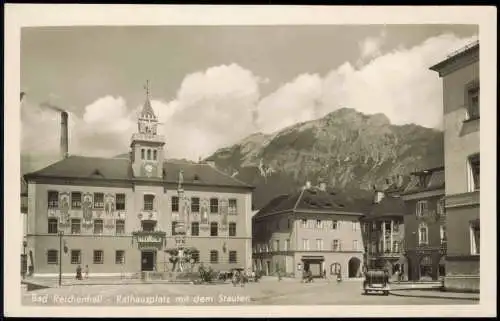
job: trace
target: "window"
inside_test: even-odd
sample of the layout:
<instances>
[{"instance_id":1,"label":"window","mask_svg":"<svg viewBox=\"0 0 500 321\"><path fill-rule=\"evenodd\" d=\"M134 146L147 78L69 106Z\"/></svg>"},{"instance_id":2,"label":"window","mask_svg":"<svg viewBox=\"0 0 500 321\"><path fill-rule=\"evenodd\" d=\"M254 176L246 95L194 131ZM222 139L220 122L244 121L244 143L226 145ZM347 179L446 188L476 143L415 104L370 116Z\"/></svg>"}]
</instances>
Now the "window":
<instances>
[{"instance_id":1,"label":"window","mask_svg":"<svg viewBox=\"0 0 500 321\"><path fill-rule=\"evenodd\" d=\"M316 239L316 249L319 250L323 250L323 240L321 239Z\"/></svg>"},{"instance_id":2,"label":"window","mask_svg":"<svg viewBox=\"0 0 500 321\"><path fill-rule=\"evenodd\" d=\"M81 220L79 219L71 219L71 234L80 234L81 232Z\"/></svg>"},{"instance_id":3,"label":"window","mask_svg":"<svg viewBox=\"0 0 500 321\"><path fill-rule=\"evenodd\" d=\"M352 229L353 231L357 231L358 229L358 222L354 221L352 221Z\"/></svg>"},{"instance_id":4,"label":"window","mask_svg":"<svg viewBox=\"0 0 500 321\"><path fill-rule=\"evenodd\" d=\"M237 263L237 251L229 251L229 263Z\"/></svg>"},{"instance_id":5,"label":"window","mask_svg":"<svg viewBox=\"0 0 500 321\"><path fill-rule=\"evenodd\" d=\"M124 264L125 262L125 251L123 250L116 250L115 255L115 264Z\"/></svg>"},{"instance_id":6,"label":"window","mask_svg":"<svg viewBox=\"0 0 500 321\"><path fill-rule=\"evenodd\" d=\"M94 193L94 208L99 209L103 209L104 207L104 194L102 193Z\"/></svg>"},{"instance_id":7,"label":"window","mask_svg":"<svg viewBox=\"0 0 500 321\"><path fill-rule=\"evenodd\" d=\"M274 245L274 249L275 251L279 251L280 249L280 242L279 240L275 240Z\"/></svg>"},{"instance_id":8,"label":"window","mask_svg":"<svg viewBox=\"0 0 500 321\"><path fill-rule=\"evenodd\" d=\"M194 213L199 213L200 209L200 199L197 197L192 197L191 200L191 212Z\"/></svg>"},{"instance_id":9,"label":"window","mask_svg":"<svg viewBox=\"0 0 500 321\"><path fill-rule=\"evenodd\" d=\"M332 250L335 251L340 251L340 240L336 239L334 240L333 241L332 246Z\"/></svg>"},{"instance_id":10,"label":"window","mask_svg":"<svg viewBox=\"0 0 500 321\"><path fill-rule=\"evenodd\" d=\"M393 225L393 231L395 232L399 232L399 227L400 223L396 221L395 221Z\"/></svg>"},{"instance_id":11,"label":"window","mask_svg":"<svg viewBox=\"0 0 500 321\"><path fill-rule=\"evenodd\" d=\"M395 241L394 241L392 245L392 252L395 253L399 253L400 243L401 242Z\"/></svg>"},{"instance_id":12,"label":"window","mask_svg":"<svg viewBox=\"0 0 500 321\"><path fill-rule=\"evenodd\" d=\"M358 240L353 240L353 250L356 251L359 249Z\"/></svg>"},{"instance_id":13,"label":"window","mask_svg":"<svg viewBox=\"0 0 500 321\"><path fill-rule=\"evenodd\" d=\"M236 236L236 223L232 222L230 223L229 224L229 236Z\"/></svg>"},{"instance_id":14,"label":"window","mask_svg":"<svg viewBox=\"0 0 500 321\"><path fill-rule=\"evenodd\" d=\"M479 224L473 224L470 229L471 243L471 254L474 255L479 255L480 253L480 228Z\"/></svg>"},{"instance_id":15,"label":"window","mask_svg":"<svg viewBox=\"0 0 500 321\"><path fill-rule=\"evenodd\" d=\"M57 209L59 206L59 196L57 191L49 191L48 194L48 208L55 209Z\"/></svg>"},{"instance_id":16,"label":"window","mask_svg":"<svg viewBox=\"0 0 500 321\"><path fill-rule=\"evenodd\" d=\"M178 212L179 210L179 197L177 196L172 196L171 199L171 211L174 212Z\"/></svg>"},{"instance_id":17,"label":"window","mask_svg":"<svg viewBox=\"0 0 500 321\"><path fill-rule=\"evenodd\" d=\"M302 242L303 244L303 250L309 250L309 241L310 240L306 239L301 240L304 242Z\"/></svg>"},{"instance_id":18,"label":"window","mask_svg":"<svg viewBox=\"0 0 500 321\"><path fill-rule=\"evenodd\" d=\"M218 223L216 222L211 222L210 227L210 236L218 236Z\"/></svg>"},{"instance_id":19,"label":"window","mask_svg":"<svg viewBox=\"0 0 500 321\"><path fill-rule=\"evenodd\" d=\"M154 150L153 153L153 160L157 160L157 150Z\"/></svg>"},{"instance_id":20,"label":"window","mask_svg":"<svg viewBox=\"0 0 500 321\"><path fill-rule=\"evenodd\" d=\"M123 210L121 211L125 210L126 199L125 194L121 193L120 194L116 194L116 210L118 211Z\"/></svg>"},{"instance_id":21,"label":"window","mask_svg":"<svg viewBox=\"0 0 500 321\"><path fill-rule=\"evenodd\" d=\"M210 201L210 213L218 213L218 199L216 198L211 198Z\"/></svg>"},{"instance_id":22,"label":"window","mask_svg":"<svg viewBox=\"0 0 500 321\"><path fill-rule=\"evenodd\" d=\"M81 251L79 250L71 250L71 264L81 264Z\"/></svg>"},{"instance_id":23,"label":"window","mask_svg":"<svg viewBox=\"0 0 500 321\"><path fill-rule=\"evenodd\" d=\"M475 155L470 156L468 160L469 168L469 176L468 180L469 184L469 190L470 192L481 189L480 188L480 159L479 154L475 154Z\"/></svg>"},{"instance_id":24,"label":"window","mask_svg":"<svg viewBox=\"0 0 500 321\"><path fill-rule=\"evenodd\" d=\"M437 208L437 214L440 216L445 216L445 201L444 197L439 200L438 199Z\"/></svg>"},{"instance_id":25,"label":"window","mask_svg":"<svg viewBox=\"0 0 500 321\"><path fill-rule=\"evenodd\" d=\"M103 220L101 219L95 219L94 222L94 234L102 234L103 232Z\"/></svg>"},{"instance_id":26,"label":"window","mask_svg":"<svg viewBox=\"0 0 500 321\"><path fill-rule=\"evenodd\" d=\"M322 221L320 220L316 220L316 228L322 228L323 226Z\"/></svg>"},{"instance_id":27,"label":"window","mask_svg":"<svg viewBox=\"0 0 500 321\"><path fill-rule=\"evenodd\" d=\"M96 264L103 264L103 251L101 250L94 250L93 253L93 263Z\"/></svg>"},{"instance_id":28,"label":"window","mask_svg":"<svg viewBox=\"0 0 500 321\"><path fill-rule=\"evenodd\" d=\"M302 222L302 226L303 228L307 228L307 220L306 219L302 219L301 222Z\"/></svg>"},{"instance_id":29,"label":"window","mask_svg":"<svg viewBox=\"0 0 500 321\"><path fill-rule=\"evenodd\" d=\"M210 251L210 263L218 263L218 252L219 251L214 250Z\"/></svg>"},{"instance_id":30,"label":"window","mask_svg":"<svg viewBox=\"0 0 500 321\"><path fill-rule=\"evenodd\" d=\"M442 244L446 243L446 238L447 240L446 233L446 229L445 225L441 225L440 228L440 243Z\"/></svg>"},{"instance_id":31,"label":"window","mask_svg":"<svg viewBox=\"0 0 500 321\"><path fill-rule=\"evenodd\" d=\"M427 212L428 205L426 200L421 200L416 203L416 215L419 217L421 217L428 213Z\"/></svg>"},{"instance_id":32,"label":"window","mask_svg":"<svg viewBox=\"0 0 500 321\"><path fill-rule=\"evenodd\" d=\"M419 245L427 245L428 243L428 228L426 224L425 223L421 223L419 226Z\"/></svg>"},{"instance_id":33,"label":"window","mask_svg":"<svg viewBox=\"0 0 500 321\"><path fill-rule=\"evenodd\" d=\"M49 218L48 221L48 233L52 234L56 234L58 231L58 219L54 218Z\"/></svg>"},{"instance_id":34,"label":"window","mask_svg":"<svg viewBox=\"0 0 500 321\"><path fill-rule=\"evenodd\" d=\"M147 211L152 211L154 208L154 202L155 196L151 194L145 194L144 197L144 210Z\"/></svg>"},{"instance_id":35,"label":"window","mask_svg":"<svg viewBox=\"0 0 500 321\"><path fill-rule=\"evenodd\" d=\"M332 229L336 230L337 228L338 230L338 222L337 220L333 220L332 223Z\"/></svg>"},{"instance_id":36,"label":"window","mask_svg":"<svg viewBox=\"0 0 500 321\"><path fill-rule=\"evenodd\" d=\"M144 160L145 158L145 150L143 149L141 149L141 159Z\"/></svg>"},{"instance_id":37,"label":"window","mask_svg":"<svg viewBox=\"0 0 500 321\"><path fill-rule=\"evenodd\" d=\"M79 192L72 192L71 195L71 208L74 209L80 209L82 205L82 194Z\"/></svg>"},{"instance_id":38,"label":"window","mask_svg":"<svg viewBox=\"0 0 500 321\"><path fill-rule=\"evenodd\" d=\"M479 102L480 94L479 85L476 81L472 84L468 86L470 87L467 90L467 119L469 120L478 119L480 116L480 109Z\"/></svg>"},{"instance_id":39,"label":"window","mask_svg":"<svg viewBox=\"0 0 500 321\"><path fill-rule=\"evenodd\" d=\"M125 234L125 220L116 220L116 226L115 224L116 231L115 229L116 235L121 235Z\"/></svg>"},{"instance_id":40,"label":"window","mask_svg":"<svg viewBox=\"0 0 500 321\"><path fill-rule=\"evenodd\" d=\"M147 160L151 160L151 151L149 148L147 151Z\"/></svg>"},{"instance_id":41,"label":"window","mask_svg":"<svg viewBox=\"0 0 500 321\"><path fill-rule=\"evenodd\" d=\"M58 264L58 250L48 250L47 253L47 264Z\"/></svg>"},{"instance_id":42,"label":"window","mask_svg":"<svg viewBox=\"0 0 500 321\"><path fill-rule=\"evenodd\" d=\"M142 221L141 223L142 231L151 232L153 232L154 231L156 226L156 222L152 221Z\"/></svg>"},{"instance_id":43,"label":"window","mask_svg":"<svg viewBox=\"0 0 500 321\"><path fill-rule=\"evenodd\" d=\"M383 224L384 224L384 228L386 232L390 232L391 230L391 223L390 221L386 222L388 221L384 221Z\"/></svg>"},{"instance_id":44,"label":"window","mask_svg":"<svg viewBox=\"0 0 500 321\"><path fill-rule=\"evenodd\" d=\"M200 259L200 255L198 250L194 250L191 254L191 258L194 263L199 263Z\"/></svg>"},{"instance_id":45,"label":"window","mask_svg":"<svg viewBox=\"0 0 500 321\"><path fill-rule=\"evenodd\" d=\"M229 199L228 203L228 213L231 215L236 215L237 213L237 200L235 199Z\"/></svg>"},{"instance_id":46,"label":"window","mask_svg":"<svg viewBox=\"0 0 500 321\"><path fill-rule=\"evenodd\" d=\"M199 223L197 222L192 222L191 225L191 235L194 236L199 236Z\"/></svg>"},{"instance_id":47,"label":"window","mask_svg":"<svg viewBox=\"0 0 500 321\"><path fill-rule=\"evenodd\" d=\"M177 228L178 222L176 221L172 221L171 228L171 235L176 235L178 234L176 230L177 230Z\"/></svg>"},{"instance_id":48,"label":"window","mask_svg":"<svg viewBox=\"0 0 500 321\"><path fill-rule=\"evenodd\" d=\"M285 241L285 246L284 250L287 251L291 250L290 249L290 241L291 240L287 239Z\"/></svg>"}]
</instances>

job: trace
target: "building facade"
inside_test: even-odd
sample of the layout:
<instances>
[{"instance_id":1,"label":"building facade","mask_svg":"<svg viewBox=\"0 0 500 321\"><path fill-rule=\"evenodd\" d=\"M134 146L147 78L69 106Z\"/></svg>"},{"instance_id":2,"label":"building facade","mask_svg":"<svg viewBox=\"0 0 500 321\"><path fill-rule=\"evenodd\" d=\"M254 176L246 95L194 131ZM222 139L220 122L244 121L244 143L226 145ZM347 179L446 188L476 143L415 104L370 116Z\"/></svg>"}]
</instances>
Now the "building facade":
<instances>
[{"instance_id":1,"label":"building facade","mask_svg":"<svg viewBox=\"0 0 500 321\"><path fill-rule=\"evenodd\" d=\"M404 203L400 196L382 191L375 191L374 196L373 204L367 215L362 218L363 234L365 250L365 258L368 268L383 268L390 272L391 276L395 275L397 271L403 275L407 274L407 265L402 248L404 241Z\"/></svg>"},{"instance_id":2,"label":"building facade","mask_svg":"<svg viewBox=\"0 0 500 321\"><path fill-rule=\"evenodd\" d=\"M253 265L255 270L262 271L267 275L273 275L279 270L283 274L300 278L304 270L310 270L315 277L321 277L325 271L328 278L340 273L343 278L359 277L362 273L363 261L363 245L362 234L359 219L363 214L366 206L364 202L355 200L323 187L313 187L307 185L300 191L292 194L279 196L272 200L253 217Z\"/></svg>"},{"instance_id":3,"label":"building facade","mask_svg":"<svg viewBox=\"0 0 500 321\"><path fill-rule=\"evenodd\" d=\"M443 166L412 173L413 177L402 196L405 203L405 212L404 219L405 233L404 252L407 259L407 277L409 281L428 280L438 280L444 277L445 273L445 258L447 246L447 237L445 221L446 215L444 199L445 174Z\"/></svg>"},{"instance_id":4,"label":"building facade","mask_svg":"<svg viewBox=\"0 0 500 321\"><path fill-rule=\"evenodd\" d=\"M480 196L479 192L480 184L480 107L479 100L480 96L479 53L479 41L465 47L429 69L436 71L442 79L443 92L445 168L446 186L445 192L446 198L446 223L448 234L448 245L446 261L445 289L452 290L479 291L480 251Z\"/></svg>"},{"instance_id":5,"label":"building facade","mask_svg":"<svg viewBox=\"0 0 500 321\"><path fill-rule=\"evenodd\" d=\"M164 161L165 138L158 133L158 120L151 106L148 92L148 97L138 120L138 131L132 135L129 158L98 158L69 156L39 171L25 175L28 187L27 249L35 275L49 275L58 273L61 266L63 274L74 274L77 266L89 266L90 275L132 274L144 271L167 271L171 269L170 250L193 249L192 261L212 266L216 270L251 267L251 197L252 187L221 172L210 164Z\"/></svg>"}]
</instances>

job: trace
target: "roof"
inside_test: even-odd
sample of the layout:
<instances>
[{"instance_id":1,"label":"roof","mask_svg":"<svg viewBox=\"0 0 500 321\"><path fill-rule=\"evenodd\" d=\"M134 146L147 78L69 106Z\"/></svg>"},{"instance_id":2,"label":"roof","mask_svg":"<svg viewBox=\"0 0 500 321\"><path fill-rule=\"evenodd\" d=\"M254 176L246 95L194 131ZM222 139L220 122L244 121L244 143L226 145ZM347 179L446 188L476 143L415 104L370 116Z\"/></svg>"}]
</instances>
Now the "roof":
<instances>
[{"instance_id":1,"label":"roof","mask_svg":"<svg viewBox=\"0 0 500 321\"><path fill-rule=\"evenodd\" d=\"M411 174L413 175L411 180L404 192L404 194L411 194L420 192L440 189L444 189L445 185L445 178L444 167L438 167L413 173ZM423 183L421 178L427 176L429 177Z\"/></svg>"},{"instance_id":2,"label":"roof","mask_svg":"<svg viewBox=\"0 0 500 321\"><path fill-rule=\"evenodd\" d=\"M457 60L458 58L466 56L476 50L479 49L479 41L477 40L470 43L456 51L448 55L445 59L438 63L430 67L429 69L438 72L447 66L453 61Z\"/></svg>"},{"instance_id":3,"label":"roof","mask_svg":"<svg viewBox=\"0 0 500 321\"><path fill-rule=\"evenodd\" d=\"M403 192L411 181L411 177L406 175L405 175L403 176L402 177L402 181L400 182L395 182L393 183L384 190L384 193L391 194L397 193L399 192Z\"/></svg>"},{"instance_id":4,"label":"roof","mask_svg":"<svg viewBox=\"0 0 500 321\"><path fill-rule=\"evenodd\" d=\"M122 158L102 158L78 156L69 156L69 157L48 166L38 171L24 175L28 178L68 178L100 180L104 181L111 180L133 181L137 179L133 176L131 160ZM253 187L226 174L207 164L191 163L179 163L168 161L164 161L163 166L164 174L162 179L156 178L139 178L142 180L147 180L156 181L164 183L178 183L178 172L183 169L183 183L186 185L194 185L217 186L236 187L253 188Z\"/></svg>"},{"instance_id":5,"label":"roof","mask_svg":"<svg viewBox=\"0 0 500 321\"><path fill-rule=\"evenodd\" d=\"M152 107L151 104L149 97L146 100L140 115L143 118L149 118L156 119L156 116Z\"/></svg>"},{"instance_id":6,"label":"roof","mask_svg":"<svg viewBox=\"0 0 500 321\"><path fill-rule=\"evenodd\" d=\"M368 211L370 202L366 199L354 197L349 193L342 193L333 189L322 190L314 187L309 189L304 189L294 193L278 196L273 199L258 212L254 217L257 218L270 214L288 211L303 212L333 212L331 213L342 212L357 214L362 214Z\"/></svg>"},{"instance_id":7,"label":"roof","mask_svg":"<svg viewBox=\"0 0 500 321\"><path fill-rule=\"evenodd\" d=\"M370 220L384 217L393 216L399 216L404 217L405 207L404 201L400 197L396 197L385 195L379 203L373 204L370 211L364 218L366 220Z\"/></svg>"}]
</instances>

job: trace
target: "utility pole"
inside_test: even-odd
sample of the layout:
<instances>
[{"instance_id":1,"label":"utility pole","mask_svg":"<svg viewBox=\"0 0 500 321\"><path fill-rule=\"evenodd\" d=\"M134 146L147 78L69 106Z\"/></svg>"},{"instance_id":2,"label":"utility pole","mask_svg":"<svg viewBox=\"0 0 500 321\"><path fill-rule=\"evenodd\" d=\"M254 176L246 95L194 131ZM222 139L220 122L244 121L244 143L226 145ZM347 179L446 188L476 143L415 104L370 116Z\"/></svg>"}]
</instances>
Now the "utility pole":
<instances>
[{"instance_id":1,"label":"utility pole","mask_svg":"<svg viewBox=\"0 0 500 321\"><path fill-rule=\"evenodd\" d=\"M59 268L59 286L63 285L62 284L62 253L63 249L62 244L63 231L59 231Z\"/></svg>"}]
</instances>

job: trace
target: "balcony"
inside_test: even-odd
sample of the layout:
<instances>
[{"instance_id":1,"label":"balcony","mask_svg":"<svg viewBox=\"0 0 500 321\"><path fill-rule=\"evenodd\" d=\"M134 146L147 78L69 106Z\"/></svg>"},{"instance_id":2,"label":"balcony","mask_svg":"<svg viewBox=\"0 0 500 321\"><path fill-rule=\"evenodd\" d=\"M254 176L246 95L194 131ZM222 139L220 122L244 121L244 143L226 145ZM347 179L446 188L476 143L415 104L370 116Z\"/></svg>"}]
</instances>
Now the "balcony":
<instances>
[{"instance_id":1,"label":"balcony","mask_svg":"<svg viewBox=\"0 0 500 321\"><path fill-rule=\"evenodd\" d=\"M158 216L157 211L149 211L143 210L138 214L138 218L142 221L157 221Z\"/></svg>"},{"instance_id":2,"label":"balcony","mask_svg":"<svg viewBox=\"0 0 500 321\"><path fill-rule=\"evenodd\" d=\"M156 142L163 143L165 142L165 136L161 135L157 135L140 133L134 133L132 136L132 140L152 142Z\"/></svg>"}]
</instances>

